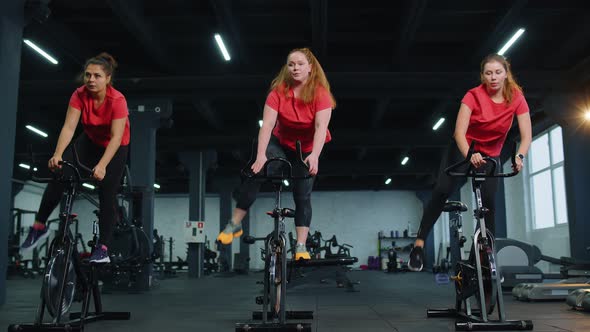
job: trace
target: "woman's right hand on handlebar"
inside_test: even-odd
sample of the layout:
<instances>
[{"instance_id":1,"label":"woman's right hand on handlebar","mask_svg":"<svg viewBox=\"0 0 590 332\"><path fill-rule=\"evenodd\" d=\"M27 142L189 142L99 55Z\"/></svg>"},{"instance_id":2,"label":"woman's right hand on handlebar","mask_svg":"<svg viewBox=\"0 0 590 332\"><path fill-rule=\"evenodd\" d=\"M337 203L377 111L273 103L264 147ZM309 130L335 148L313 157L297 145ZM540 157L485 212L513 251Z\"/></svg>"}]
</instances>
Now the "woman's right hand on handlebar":
<instances>
[{"instance_id":1,"label":"woman's right hand on handlebar","mask_svg":"<svg viewBox=\"0 0 590 332\"><path fill-rule=\"evenodd\" d=\"M258 156L256 160L251 167L252 171L256 174L260 172L267 160L266 156Z\"/></svg>"},{"instance_id":2,"label":"woman's right hand on handlebar","mask_svg":"<svg viewBox=\"0 0 590 332\"><path fill-rule=\"evenodd\" d=\"M60 156L56 156L54 155L48 162L48 167L51 171L55 171L62 168L60 167L62 167L60 163L62 162L62 157Z\"/></svg>"},{"instance_id":3,"label":"woman's right hand on handlebar","mask_svg":"<svg viewBox=\"0 0 590 332\"><path fill-rule=\"evenodd\" d=\"M480 153L473 153L470 160L471 164L476 168L478 168L486 164L486 161L485 161Z\"/></svg>"}]
</instances>

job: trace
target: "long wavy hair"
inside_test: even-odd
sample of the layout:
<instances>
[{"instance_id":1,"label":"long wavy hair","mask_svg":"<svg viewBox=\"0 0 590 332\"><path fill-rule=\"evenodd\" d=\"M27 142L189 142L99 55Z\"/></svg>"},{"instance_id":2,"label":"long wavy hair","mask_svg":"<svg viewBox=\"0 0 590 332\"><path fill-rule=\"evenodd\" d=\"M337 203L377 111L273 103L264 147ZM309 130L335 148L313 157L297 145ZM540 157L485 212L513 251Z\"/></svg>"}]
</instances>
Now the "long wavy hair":
<instances>
[{"instance_id":1,"label":"long wavy hair","mask_svg":"<svg viewBox=\"0 0 590 332\"><path fill-rule=\"evenodd\" d=\"M486 84L484 76L484 67L487 63L492 62L497 62L501 64L504 68L507 74L506 80L505 80L502 93L503 97L507 104L510 104L513 100L516 93L523 93L522 88L516 81L512 73L510 64L508 60L503 56L498 54L488 54L482 61L480 65L480 79L482 84Z\"/></svg>"},{"instance_id":2,"label":"long wavy hair","mask_svg":"<svg viewBox=\"0 0 590 332\"><path fill-rule=\"evenodd\" d=\"M319 62L312 52L309 48L297 48L290 51L287 57L287 62L282 67L277 76L272 80L270 88L271 91L277 89L279 93L283 93L287 97L289 97L288 92L295 84L295 82L290 75L288 65L288 58L292 53L299 52L304 54L307 60L311 65L311 72L306 82L301 91L299 98L303 100L306 104L312 103L316 97L317 87L321 86L326 89L329 94L332 101L332 108L336 108L336 102L330 90L330 85L322 68Z\"/></svg>"}]
</instances>

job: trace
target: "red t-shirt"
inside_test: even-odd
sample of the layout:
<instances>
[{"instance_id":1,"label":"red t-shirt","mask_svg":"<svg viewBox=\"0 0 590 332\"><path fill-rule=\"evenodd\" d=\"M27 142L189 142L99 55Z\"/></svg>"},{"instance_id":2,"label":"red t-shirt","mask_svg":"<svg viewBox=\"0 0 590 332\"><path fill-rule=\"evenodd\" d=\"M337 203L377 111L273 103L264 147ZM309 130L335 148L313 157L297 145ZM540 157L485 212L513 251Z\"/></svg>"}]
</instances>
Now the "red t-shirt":
<instances>
[{"instance_id":1,"label":"red t-shirt","mask_svg":"<svg viewBox=\"0 0 590 332\"><path fill-rule=\"evenodd\" d=\"M116 119L127 118L124 131L121 142L121 146L125 146L129 144L130 138L130 128L129 124L127 103L123 94L109 85L106 90L106 96L103 103L97 108L95 108L93 99L89 95L85 86L78 87L72 95L69 102L69 106L81 111L81 119L85 133L95 144L106 147L110 141L112 120Z\"/></svg>"},{"instance_id":2,"label":"red t-shirt","mask_svg":"<svg viewBox=\"0 0 590 332\"><path fill-rule=\"evenodd\" d=\"M461 102L471 109L471 115L466 135L467 141L469 145L474 140L477 142L475 150L491 157L496 157L500 155L501 151L509 130L511 128L514 116L530 112L529 108L523 94L518 92L514 95L512 103L508 105L506 102L496 103L489 96L483 84L468 91Z\"/></svg>"},{"instance_id":3,"label":"red t-shirt","mask_svg":"<svg viewBox=\"0 0 590 332\"><path fill-rule=\"evenodd\" d=\"M301 141L302 151L304 153L312 152L313 146L313 139L315 131L315 114L319 111L333 108L332 100L328 91L323 86L318 86L315 98L311 103L305 104L300 98L294 98L294 94L292 88L288 91L287 96L275 89L268 94L265 104L267 105L278 113L276 126L273 130L273 134L279 139L280 144L296 151L296 140ZM326 135L325 144L332 139L329 129Z\"/></svg>"}]
</instances>

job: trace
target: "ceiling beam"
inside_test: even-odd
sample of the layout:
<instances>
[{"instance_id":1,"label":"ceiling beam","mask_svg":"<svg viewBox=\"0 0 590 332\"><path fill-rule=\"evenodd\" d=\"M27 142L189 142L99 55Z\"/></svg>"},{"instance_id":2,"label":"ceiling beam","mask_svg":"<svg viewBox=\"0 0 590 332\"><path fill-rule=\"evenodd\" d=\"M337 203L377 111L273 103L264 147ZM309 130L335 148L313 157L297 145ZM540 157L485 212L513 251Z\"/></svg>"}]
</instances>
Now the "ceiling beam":
<instances>
[{"instance_id":1,"label":"ceiling beam","mask_svg":"<svg viewBox=\"0 0 590 332\"><path fill-rule=\"evenodd\" d=\"M334 139L328 144L331 151L361 148L376 149L406 148L410 149L429 148L438 148L445 147L448 143L448 137L434 132L425 133L408 130L398 130L394 131L381 129L383 130L364 132L345 131L334 134ZM251 134L241 133L236 133L232 135L195 135L193 136L185 135L181 137L173 136L158 136L158 149L172 151L175 149L182 147L187 150L209 148L230 151L237 148L246 148L253 137Z\"/></svg>"},{"instance_id":2,"label":"ceiling beam","mask_svg":"<svg viewBox=\"0 0 590 332\"><path fill-rule=\"evenodd\" d=\"M226 47L232 58L244 64L249 64L250 61L248 53L242 44L242 39L238 22L235 18L234 12L232 8L230 0L210 0L209 2L213 9L218 22L222 29L228 35L222 35L223 39L231 43L226 43Z\"/></svg>"},{"instance_id":3,"label":"ceiling beam","mask_svg":"<svg viewBox=\"0 0 590 332\"><path fill-rule=\"evenodd\" d=\"M329 74L333 93L337 96L345 96L349 98L368 98L383 97L419 99L426 98L448 98L457 96L449 96L449 85L469 87L479 83L479 74L475 72L335 72ZM136 95L156 95L212 98L219 97L237 97L260 98L261 93L267 90L270 79L267 75L226 75L222 76L183 76L132 78L121 77L117 79L117 88L124 92L127 96ZM519 81L527 88L527 97L542 96L548 88L563 86L567 82L564 71L530 71L519 73ZM72 89L76 88L76 83L72 80L21 80L20 88L21 94L50 97L70 94Z\"/></svg>"},{"instance_id":4,"label":"ceiling beam","mask_svg":"<svg viewBox=\"0 0 590 332\"><path fill-rule=\"evenodd\" d=\"M371 162L352 160L339 161L329 160L320 161L319 167L321 176L348 176L352 177L365 176L417 176L432 175L438 170L439 164L435 163L413 167L404 166L400 165L398 161L371 161ZM235 174L243 165L237 165L231 166L218 166L215 173L226 174Z\"/></svg>"},{"instance_id":5,"label":"ceiling beam","mask_svg":"<svg viewBox=\"0 0 590 332\"><path fill-rule=\"evenodd\" d=\"M571 32L560 46L552 52L548 52L544 61L544 66L548 68L554 67L556 66L571 65L571 59L577 55L582 55L582 52L587 49L590 44L590 11L585 11L585 15L582 19L577 21Z\"/></svg>"},{"instance_id":6,"label":"ceiling beam","mask_svg":"<svg viewBox=\"0 0 590 332\"><path fill-rule=\"evenodd\" d=\"M167 51L167 48L163 38L153 24L147 20L143 13L143 2L139 0L107 0L114 13L118 16L122 25L136 38L138 42L143 48L144 54L151 58L160 68L169 73L173 73L177 72L174 59L171 53Z\"/></svg>"},{"instance_id":7,"label":"ceiling beam","mask_svg":"<svg viewBox=\"0 0 590 332\"><path fill-rule=\"evenodd\" d=\"M391 98L387 97L385 97L378 100L375 111L374 112L371 119L371 129L376 129L380 127L380 124L390 104L391 100Z\"/></svg>"},{"instance_id":8,"label":"ceiling beam","mask_svg":"<svg viewBox=\"0 0 590 332\"><path fill-rule=\"evenodd\" d=\"M511 31L518 27L514 25L529 0L518 0L510 2L513 5L505 11L505 12L495 25L493 30L488 34L488 38L482 43L480 47L474 55L474 61L479 62L486 54L497 52L505 41L510 37L509 33L513 33L517 30Z\"/></svg>"},{"instance_id":9,"label":"ceiling beam","mask_svg":"<svg viewBox=\"0 0 590 332\"><path fill-rule=\"evenodd\" d=\"M379 128L383 117L384 116L391 101L391 98L387 97L378 100L376 106L375 110L373 113L371 120L370 129L374 130ZM368 150L365 146L359 149L357 156L357 160L363 160L366 155Z\"/></svg>"},{"instance_id":10,"label":"ceiling beam","mask_svg":"<svg viewBox=\"0 0 590 332\"><path fill-rule=\"evenodd\" d=\"M205 100L198 100L193 102L193 105L197 111L205 120L209 126L221 132L224 128L223 120L221 118L212 107L209 101Z\"/></svg>"},{"instance_id":11,"label":"ceiling beam","mask_svg":"<svg viewBox=\"0 0 590 332\"><path fill-rule=\"evenodd\" d=\"M68 57L72 61L82 68L87 58L89 58L93 56L95 52L86 41L82 39L73 31L63 23L50 17L50 19L41 24L36 23L29 25L25 31L27 37L33 39L39 38L44 40L47 39L51 41L52 47ZM65 59L61 59L62 63Z\"/></svg>"},{"instance_id":12,"label":"ceiling beam","mask_svg":"<svg viewBox=\"0 0 590 332\"><path fill-rule=\"evenodd\" d=\"M327 17L328 7L327 0L309 0L311 9L311 20L312 42L312 50L315 54L320 60L320 61L327 56L327 36L328 26Z\"/></svg>"},{"instance_id":13,"label":"ceiling beam","mask_svg":"<svg viewBox=\"0 0 590 332\"><path fill-rule=\"evenodd\" d=\"M400 30L399 41L395 48L393 60L394 68L402 69L406 66L408 57L409 49L415 37L416 33L422 22L427 4L428 0L410 0L404 1L405 5L405 12L399 17L402 17L402 25Z\"/></svg>"}]
</instances>

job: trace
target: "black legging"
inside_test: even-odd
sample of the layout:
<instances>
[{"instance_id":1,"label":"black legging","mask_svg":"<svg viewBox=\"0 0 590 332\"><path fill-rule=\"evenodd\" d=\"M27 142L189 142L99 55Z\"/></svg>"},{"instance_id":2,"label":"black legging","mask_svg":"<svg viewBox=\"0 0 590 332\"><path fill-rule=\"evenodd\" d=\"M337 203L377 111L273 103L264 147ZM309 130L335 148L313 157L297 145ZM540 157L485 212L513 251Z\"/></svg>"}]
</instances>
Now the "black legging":
<instances>
[{"instance_id":1,"label":"black legging","mask_svg":"<svg viewBox=\"0 0 590 332\"><path fill-rule=\"evenodd\" d=\"M311 196L314 181L314 177L306 179L293 180L293 196L295 204L295 225L299 227L310 227L312 215ZM236 192L236 207L247 211L254 202L262 184L260 180L246 178L239 187ZM279 157L284 158L290 161L293 166L293 175L298 176L306 174L301 164L296 161L296 152L280 145L278 138L271 136L266 152L267 159ZM269 174L276 174L277 169L281 165L277 162L269 163ZM306 158L309 153L305 153L302 158Z\"/></svg>"},{"instance_id":2,"label":"black legging","mask_svg":"<svg viewBox=\"0 0 590 332\"><path fill-rule=\"evenodd\" d=\"M452 141L447 148L440 166L439 176L435 187L432 193L431 199L424 208L419 230L417 236L418 239L425 240L439 217L450 194L456 190L457 185L461 178L448 176L443 170L451 165L461 161L465 159L462 155L454 141ZM495 234L495 196L498 184L498 178L487 178L481 187L482 205L490 210L485 217L487 229L493 234ZM495 158L498 164L496 171L501 168L499 158Z\"/></svg>"},{"instance_id":3,"label":"black legging","mask_svg":"<svg viewBox=\"0 0 590 332\"><path fill-rule=\"evenodd\" d=\"M103 180L99 184L98 188L100 209L99 221L100 243L108 246L111 240L114 227L118 219L116 196L120 186L120 182L123 174L128 154L128 146L120 146L116 153L106 168L106 174ZM60 202L64 189L64 185L59 182L51 182L45 189L37 216L37 221L45 224L49 216ZM76 146L80 162L89 167L94 167L104 154L105 148L94 143L85 134L81 134L75 141ZM73 154L70 147L64 152L63 159L72 162Z\"/></svg>"}]
</instances>

